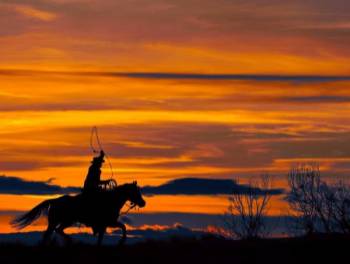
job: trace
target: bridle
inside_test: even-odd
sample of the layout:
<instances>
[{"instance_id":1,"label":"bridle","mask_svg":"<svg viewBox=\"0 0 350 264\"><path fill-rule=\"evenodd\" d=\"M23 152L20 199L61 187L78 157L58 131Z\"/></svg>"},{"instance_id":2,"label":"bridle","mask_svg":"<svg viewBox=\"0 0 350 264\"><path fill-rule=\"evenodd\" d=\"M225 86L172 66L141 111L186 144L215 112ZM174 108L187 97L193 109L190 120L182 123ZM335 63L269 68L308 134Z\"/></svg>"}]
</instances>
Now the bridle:
<instances>
[{"instance_id":1,"label":"bridle","mask_svg":"<svg viewBox=\"0 0 350 264\"><path fill-rule=\"evenodd\" d=\"M135 208L137 208L138 205L134 202L130 202L130 204L127 204L128 209L125 211L120 213L120 215L125 215L129 213L129 211L130 211ZM138 191L140 191L140 189L138 186Z\"/></svg>"},{"instance_id":2,"label":"bridle","mask_svg":"<svg viewBox=\"0 0 350 264\"><path fill-rule=\"evenodd\" d=\"M131 201L130 205L126 205L128 206L128 208L125 212L121 212L120 215L127 215L129 211L138 206L134 203L132 202Z\"/></svg>"}]
</instances>

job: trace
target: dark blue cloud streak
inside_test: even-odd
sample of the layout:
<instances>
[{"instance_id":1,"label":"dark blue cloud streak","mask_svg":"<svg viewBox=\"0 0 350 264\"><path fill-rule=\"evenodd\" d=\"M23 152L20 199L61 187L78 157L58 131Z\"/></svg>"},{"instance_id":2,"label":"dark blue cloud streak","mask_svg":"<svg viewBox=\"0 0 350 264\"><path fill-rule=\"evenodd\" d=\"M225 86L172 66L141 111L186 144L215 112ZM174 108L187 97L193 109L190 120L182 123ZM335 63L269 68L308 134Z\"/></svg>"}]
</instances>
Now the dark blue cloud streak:
<instances>
[{"instance_id":1,"label":"dark blue cloud streak","mask_svg":"<svg viewBox=\"0 0 350 264\"><path fill-rule=\"evenodd\" d=\"M42 195L63 194L79 192L81 188L73 187L63 187L56 185L50 184L50 179L48 182L40 181L27 181L23 179L17 177L5 176L0 176L0 193L3 194L31 195Z\"/></svg>"},{"instance_id":2,"label":"dark blue cloud streak","mask_svg":"<svg viewBox=\"0 0 350 264\"><path fill-rule=\"evenodd\" d=\"M93 71L73 71L69 72L61 71L46 71L19 69L20 70L4 69L0 69L0 75L9 76L43 75L45 74L70 75L98 77L111 77L143 79L164 80L199 80L236 81L255 81L278 82L293 82L297 83L312 82L325 82L346 81L350 81L350 76L342 75L289 75L267 74L226 74L187 73L161 72L119 72L107 71L103 72Z\"/></svg>"},{"instance_id":3,"label":"dark blue cloud streak","mask_svg":"<svg viewBox=\"0 0 350 264\"><path fill-rule=\"evenodd\" d=\"M178 179L170 181L158 186L146 186L142 188L142 192L146 195L226 195L234 193L239 193L244 194L250 191L248 186L236 183L234 180L220 179L187 178L186 178ZM0 194L14 194L23 195L27 194L38 195L77 193L81 191L81 188L77 187L63 187L51 184L50 181L27 181L17 177L4 176L0 176ZM283 189L278 189L266 190L258 188L253 188L253 191L258 194L270 193L270 194L275 195L283 193Z\"/></svg>"}]
</instances>

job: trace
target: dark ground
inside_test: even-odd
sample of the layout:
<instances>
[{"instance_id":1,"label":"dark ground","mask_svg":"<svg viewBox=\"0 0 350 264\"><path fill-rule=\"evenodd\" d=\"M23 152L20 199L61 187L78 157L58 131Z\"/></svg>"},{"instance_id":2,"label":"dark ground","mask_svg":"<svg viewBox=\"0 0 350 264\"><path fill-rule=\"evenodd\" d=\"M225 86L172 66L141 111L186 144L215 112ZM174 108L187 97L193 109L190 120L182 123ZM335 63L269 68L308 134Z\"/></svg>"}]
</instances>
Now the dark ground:
<instances>
[{"instance_id":1,"label":"dark ground","mask_svg":"<svg viewBox=\"0 0 350 264\"><path fill-rule=\"evenodd\" d=\"M210 237L199 239L184 239L174 238L167 241L149 241L131 245L127 245L121 248L109 246L104 246L99 248L90 245L76 244L66 247L60 247L52 246L48 247L32 246L27 246L16 244L0 244L0 264L13 263L60 263L64 264L73 263L151 263L209 263L213 264L226 263L277 263L281 264L296 263L350 263L350 237L338 236L318 236L311 238L298 238L268 239L252 241L228 241Z\"/></svg>"}]
</instances>

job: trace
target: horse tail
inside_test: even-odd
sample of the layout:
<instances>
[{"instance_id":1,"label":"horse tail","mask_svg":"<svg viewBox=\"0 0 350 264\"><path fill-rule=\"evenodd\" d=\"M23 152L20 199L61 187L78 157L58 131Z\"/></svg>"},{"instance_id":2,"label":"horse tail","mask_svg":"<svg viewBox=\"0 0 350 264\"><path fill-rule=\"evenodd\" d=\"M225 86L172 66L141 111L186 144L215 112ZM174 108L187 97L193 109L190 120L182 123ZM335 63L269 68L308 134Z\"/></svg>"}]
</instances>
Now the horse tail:
<instances>
[{"instance_id":1,"label":"horse tail","mask_svg":"<svg viewBox=\"0 0 350 264\"><path fill-rule=\"evenodd\" d=\"M27 226L29 225L40 217L43 213L47 214L48 211L51 204L51 202L55 199L50 199L44 201L33 208L33 209L26 213L16 218L11 221L11 225L18 229L22 229Z\"/></svg>"}]
</instances>

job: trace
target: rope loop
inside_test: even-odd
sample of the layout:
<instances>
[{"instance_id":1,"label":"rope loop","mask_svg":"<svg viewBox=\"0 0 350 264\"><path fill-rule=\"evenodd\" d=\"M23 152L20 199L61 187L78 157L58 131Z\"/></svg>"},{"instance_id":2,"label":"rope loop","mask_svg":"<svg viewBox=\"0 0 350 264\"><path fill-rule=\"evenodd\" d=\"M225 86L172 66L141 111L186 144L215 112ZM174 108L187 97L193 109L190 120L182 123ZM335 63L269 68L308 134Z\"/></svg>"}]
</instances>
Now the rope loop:
<instances>
[{"instance_id":1,"label":"rope loop","mask_svg":"<svg viewBox=\"0 0 350 264\"><path fill-rule=\"evenodd\" d=\"M104 149L103 148L99 137L98 132L97 126L93 126L91 130L90 139L90 147L93 153L97 153ZM105 156L108 162L111 174L111 177L109 178L113 179L114 178L114 174L112 164L110 160L108 155L105 152ZM94 147L93 142L94 136L95 134L95 138L98 145L99 150L96 150Z\"/></svg>"}]
</instances>

